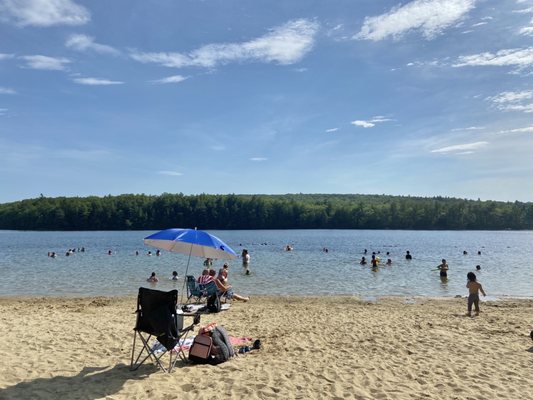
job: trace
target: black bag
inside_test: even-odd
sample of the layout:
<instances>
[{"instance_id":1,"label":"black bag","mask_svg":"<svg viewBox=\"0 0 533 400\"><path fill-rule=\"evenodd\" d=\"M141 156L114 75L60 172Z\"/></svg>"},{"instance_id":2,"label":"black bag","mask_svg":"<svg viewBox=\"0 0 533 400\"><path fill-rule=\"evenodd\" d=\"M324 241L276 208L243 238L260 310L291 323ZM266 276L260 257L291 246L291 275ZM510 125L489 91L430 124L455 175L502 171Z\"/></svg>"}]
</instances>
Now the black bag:
<instances>
[{"instance_id":1,"label":"black bag","mask_svg":"<svg viewBox=\"0 0 533 400\"><path fill-rule=\"evenodd\" d=\"M212 294L207 300L207 308L209 312L217 313L221 311L221 304L220 297L216 294Z\"/></svg>"}]
</instances>

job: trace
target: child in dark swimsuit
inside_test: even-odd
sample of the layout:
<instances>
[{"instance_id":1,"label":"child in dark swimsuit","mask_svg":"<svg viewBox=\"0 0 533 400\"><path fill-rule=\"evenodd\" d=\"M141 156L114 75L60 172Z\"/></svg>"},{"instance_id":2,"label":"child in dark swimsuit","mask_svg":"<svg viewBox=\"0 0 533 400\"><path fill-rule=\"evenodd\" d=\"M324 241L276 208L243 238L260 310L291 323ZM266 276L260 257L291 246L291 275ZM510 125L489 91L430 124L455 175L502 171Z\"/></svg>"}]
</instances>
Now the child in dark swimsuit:
<instances>
[{"instance_id":1,"label":"child in dark swimsuit","mask_svg":"<svg viewBox=\"0 0 533 400\"><path fill-rule=\"evenodd\" d=\"M481 284L476 281L476 276L473 272L469 272L467 275L468 282L467 282L466 286L469 290L468 305L467 304L468 310L467 315L471 317L472 305L473 304L475 308L476 316L479 315L480 310L479 307L479 292L481 292L483 296L486 296Z\"/></svg>"}]
</instances>

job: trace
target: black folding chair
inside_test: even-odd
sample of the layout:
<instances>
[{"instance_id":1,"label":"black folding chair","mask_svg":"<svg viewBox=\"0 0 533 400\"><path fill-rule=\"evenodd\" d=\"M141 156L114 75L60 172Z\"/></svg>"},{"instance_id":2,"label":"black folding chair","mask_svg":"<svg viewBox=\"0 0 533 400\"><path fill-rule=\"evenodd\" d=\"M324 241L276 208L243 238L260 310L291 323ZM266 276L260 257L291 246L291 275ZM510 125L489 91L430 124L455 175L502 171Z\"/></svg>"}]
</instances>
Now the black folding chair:
<instances>
[{"instance_id":1,"label":"black folding chair","mask_svg":"<svg viewBox=\"0 0 533 400\"><path fill-rule=\"evenodd\" d=\"M181 346L177 346L181 340L185 340L188 334L200 320L200 315L195 315L193 323L189 327L183 328L183 315L177 313L178 291L174 290L167 292L140 287L137 302L137 316L135 325L130 370L137 370L149 357L156 366L167 372L171 372L178 359L188 360ZM163 359L167 354L169 359L167 368ZM137 342L138 336L142 344L141 349Z\"/></svg>"}]
</instances>

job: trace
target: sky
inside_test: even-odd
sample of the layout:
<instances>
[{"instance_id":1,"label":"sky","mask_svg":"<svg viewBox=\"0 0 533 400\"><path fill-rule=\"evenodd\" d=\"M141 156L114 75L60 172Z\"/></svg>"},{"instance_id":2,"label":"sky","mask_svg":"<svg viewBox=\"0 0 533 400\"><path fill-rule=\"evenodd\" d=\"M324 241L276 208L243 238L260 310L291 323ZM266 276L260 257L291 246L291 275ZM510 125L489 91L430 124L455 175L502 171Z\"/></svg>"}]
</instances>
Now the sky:
<instances>
[{"instance_id":1,"label":"sky","mask_svg":"<svg viewBox=\"0 0 533 400\"><path fill-rule=\"evenodd\" d=\"M0 203L39 197L177 193L192 194L271 194L304 193L381 194L533 202L533 0L253 0L162 0L156 1L0 0Z\"/></svg>"}]
</instances>

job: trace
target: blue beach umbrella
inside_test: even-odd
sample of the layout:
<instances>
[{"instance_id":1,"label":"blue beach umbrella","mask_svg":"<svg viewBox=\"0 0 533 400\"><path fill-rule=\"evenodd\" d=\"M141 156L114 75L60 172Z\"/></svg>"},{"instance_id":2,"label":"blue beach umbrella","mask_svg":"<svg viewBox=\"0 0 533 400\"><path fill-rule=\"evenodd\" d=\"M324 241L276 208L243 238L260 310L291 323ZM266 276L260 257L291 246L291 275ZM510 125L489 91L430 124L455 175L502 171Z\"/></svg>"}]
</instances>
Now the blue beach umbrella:
<instances>
[{"instance_id":1,"label":"blue beach umbrella","mask_svg":"<svg viewBox=\"0 0 533 400\"><path fill-rule=\"evenodd\" d=\"M143 243L157 248L169 251L189 255L186 268L185 276L187 276L191 256L216 259L225 259L229 260L238 257L233 249L216 236L204 231L193 229L188 229L177 228L173 229L168 229L157 232L145 238ZM185 287L185 279L182 290L181 302L182 301Z\"/></svg>"},{"instance_id":2,"label":"blue beach umbrella","mask_svg":"<svg viewBox=\"0 0 533 400\"><path fill-rule=\"evenodd\" d=\"M205 258L220 259L235 259L237 256L233 249L216 236L204 231L193 229L186 229L176 228L163 230L144 238L144 243L151 246L173 252L196 256Z\"/></svg>"}]
</instances>

